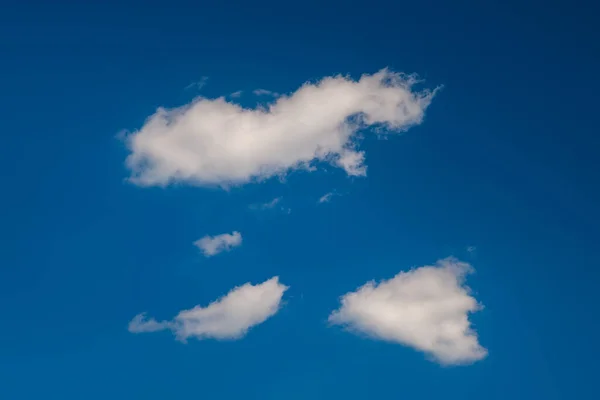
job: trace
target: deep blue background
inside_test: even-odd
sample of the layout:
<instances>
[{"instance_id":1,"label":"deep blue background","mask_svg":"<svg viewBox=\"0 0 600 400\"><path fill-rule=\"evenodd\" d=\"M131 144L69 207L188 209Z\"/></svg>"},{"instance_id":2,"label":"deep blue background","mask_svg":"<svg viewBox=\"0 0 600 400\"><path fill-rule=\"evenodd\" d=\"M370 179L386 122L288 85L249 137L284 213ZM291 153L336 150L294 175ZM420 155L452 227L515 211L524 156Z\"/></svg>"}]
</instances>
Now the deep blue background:
<instances>
[{"instance_id":1,"label":"deep blue background","mask_svg":"<svg viewBox=\"0 0 600 400\"><path fill-rule=\"evenodd\" d=\"M0 398L5 399L338 399L389 398L408 399L591 399L597 397L598 319L598 264L600 180L598 105L600 59L599 6L590 1L373 1L363 2L131 2L3 1L0 13L0 89L2 193L0 197ZM114 136L122 129L136 130L158 106L179 106L199 93L185 86L209 76L201 94L212 97L260 88L289 93L306 81L337 73L357 76L387 66L398 71L419 73L427 87L445 85L432 104L423 125L385 141L370 137L364 142L369 170L366 179L349 179L336 170L292 174L284 184L275 180L226 191L179 186L166 189L143 189L124 183L126 149ZM325 324L340 295L371 279L389 278L404 268L431 263L450 254L471 262L478 271L467 281L486 308L471 318L490 357L469 367L443 368L409 348L359 338ZM132 316L145 310L158 318L169 318L182 309L211 301L239 283L263 281L276 274L289 286L283 311L236 342L193 341L184 346L165 333L132 336L125 327ZM206 261L191 244L199 237L234 230L244 233L243 247ZM281 195L292 214L248 211L248 204L267 201ZM345 194L324 205L316 205L317 198L333 189Z\"/></svg>"}]
</instances>

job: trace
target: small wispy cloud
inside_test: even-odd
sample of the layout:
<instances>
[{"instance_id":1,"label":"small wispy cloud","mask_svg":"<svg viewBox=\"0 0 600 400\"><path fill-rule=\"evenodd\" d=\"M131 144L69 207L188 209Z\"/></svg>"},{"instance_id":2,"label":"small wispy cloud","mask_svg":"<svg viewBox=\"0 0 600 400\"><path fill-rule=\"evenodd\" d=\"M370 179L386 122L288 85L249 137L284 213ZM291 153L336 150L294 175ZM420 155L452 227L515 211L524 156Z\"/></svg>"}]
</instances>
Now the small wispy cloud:
<instances>
[{"instance_id":1,"label":"small wispy cloud","mask_svg":"<svg viewBox=\"0 0 600 400\"><path fill-rule=\"evenodd\" d=\"M262 209L271 209L280 204L282 200L282 197L278 197L266 203L261 204L260 207Z\"/></svg>"},{"instance_id":2,"label":"small wispy cloud","mask_svg":"<svg viewBox=\"0 0 600 400\"><path fill-rule=\"evenodd\" d=\"M282 205L282 203L283 197L279 196L281 197L277 197L272 200L268 202L264 203L253 204L249 206L250 209L255 210L263 210L276 209L289 214L291 211L291 209Z\"/></svg>"},{"instance_id":3,"label":"small wispy cloud","mask_svg":"<svg viewBox=\"0 0 600 400\"><path fill-rule=\"evenodd\" d=\"M194 242L194 245L200 249L206 257L210 257L225 251L229 251L233 248L242 245L242 237L241 232L235 231L230 234L226 233L213 236L208 235Z\"/></svg>"},{"instance_id":4,"label":"small wispy cloud","mask_svg":"<svg viewBox=\"0 0 600 400\"><path fill-rule=\"evenodd\" d=\"M202 89L207 83L208 79L208 77L204 76L199 81L193 82L186 86L185 89L186 90L193 89L191 88L198 90Z\"/></svg>"},{"instance_id":5,"label":"small wispy cloud","mask_svg":"<svg viewBox=\"0 0 600 400\"><path fill-rule=\"evenodd\" d=\"M334 194L333 192L329 192L319 198L318 203L325 203L330 201Z\"/></svg>"},{"instance_id":6,"label":"small wispy cloud","mask_svg":"<svg viewBox=\"0 0 600 400\"><path fill-rule=\"evenodd\" d=\"M336 190L334 190L332 191L327 193L322 196L318 199L318 203L326 203L330 202L333 198L335 196L342 196L343 194L344 193L340 193Z\"/></svg>"},{"instance_id":7,"label":"small wispy cloud","mask_svg":"<svg viewBox=\"0 0 600 400\"><path fill-rule=\"evenodd\" d=\"M179 341L186 342L188 338L193 337L199 340L207 339L230 340L239 339L246 335L250 328L262 323L277 313L281 306L281 302L284 292L289 288L278 281L280 279L276 276L264 282L254 285L248 283L234 288L226 295L204 307L198 305L191 309L180 311L176 317L169 321L157 321L153 318L147 318L145 313L139 314L130 321L128 329L132 333L144 333L171 330Z\"/></svg>"},{"instance_id":8,"label":"small wispy cloud","mask_svg":"<svg viewBox=\"0 0 600 400\"><path fill-rule=\"evenodd\" d=\"M238 98L242 95L243 91L239 90L239 91L234 92L229 95L229 97L234 98Z\"/></svg>"},{"instance_id":9,"label":"small wispy cloud","mask_svg":"<svg viewBox=\"0 0 600 400\"><path fill-rule=\"evenodd\" d=\"M466 251L471 254L475 252L476 252L477 249L476 246L467 246Z\"/></svg>"},{"instance_id":10,"label":"small wispy cloud","mask_svg":"<svg viewBox=\"0 0 600 400\"><path fill-rule=\"evenodd\" d=\"M146 313L142 313L135 316L129 323L128 328L129 332L134 333L142 333L155 332L170 328L168 322L159 322L152 318L147 318Z\"/></svg>"},{"instance_id":11,"label":"small wispy cloud","mask_svg":"<svg viewBox=\"0 0 600 400\"><path fill-rule=\"evenodd\" d=\"M254 94L258 96L269 96L278 97L279 95L279 93L263 89L257 89L253 91L253 95Z\"/></svg>"}]
</instances>

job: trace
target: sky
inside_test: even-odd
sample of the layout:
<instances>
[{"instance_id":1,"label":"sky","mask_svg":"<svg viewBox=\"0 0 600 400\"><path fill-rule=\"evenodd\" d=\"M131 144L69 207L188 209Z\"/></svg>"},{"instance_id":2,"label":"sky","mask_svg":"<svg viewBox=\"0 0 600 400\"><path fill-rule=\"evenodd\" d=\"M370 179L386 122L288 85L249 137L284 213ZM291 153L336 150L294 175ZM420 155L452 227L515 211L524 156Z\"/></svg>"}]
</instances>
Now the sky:
<instances>
[{"instance_id":1,"label":"sky","mask_svg":"<svg viewBox=\"0 0 600 400\"><path fill-rule=\"evenodd\" d=\"M5 399L430 399L591 399L597 397L598 317L597 283L600 278L597 250L600 239L600 144L596 114L600 64L600 31L595 20L600 10L592 1L472 1L266 2L106 1L100 2L3 2L0 17L0 86L2 194L0 198L0 398Z\"/></svg>"}]
</instances>

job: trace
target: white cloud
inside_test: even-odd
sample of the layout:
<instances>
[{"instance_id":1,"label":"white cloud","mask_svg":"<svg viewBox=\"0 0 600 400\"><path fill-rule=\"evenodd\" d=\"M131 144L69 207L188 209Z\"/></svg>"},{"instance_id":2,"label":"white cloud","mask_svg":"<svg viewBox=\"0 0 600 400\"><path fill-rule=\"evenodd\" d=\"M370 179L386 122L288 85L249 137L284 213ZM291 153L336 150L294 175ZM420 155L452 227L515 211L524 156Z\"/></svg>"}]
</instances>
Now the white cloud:
<instances>
[{"instance_id":1,"label":"white cloud","mask_svg":"<svg viewBox=\"0 0 600 400\"><path fill-rule=\"evenodd\" d=\"M226 233L213 236L208 235L194 242L194 245L198 247L204 254L207 257L213 256L222 252L231 250L234 247L240 246L242 242L242 236L240 232L235 231L230 234Z\"/></svg>"},{"instance_id":2,"label":"white cloud","mask_svg":"<svg viewBox=\"0 0 600 400\"><path fill-rule=\"evenodd\" d=\"M468 314L478 310L482 307L471 294L469 288L464 285L465 276L474 270L470 265L452 258L447 258L437 262L435 266L425 266L401 273L390 279L379 283L369 282L353 292L348 293L341 297L341 307L330 315L329 319L331 323L345 326L350 330L376 338L406 345L427 353L442 364L466 364L482 359L487 355L487 350L480 345L476 333L471 329Z\"/></svg>"},{"instance_id":3,"label":"white cloud","mask_svg":"<svg viewBox=\"0 0 600 400\"><path fill-rule=\"evenodd\" d=\"M358 149L357 130L377 125L391 131L402 131L422 122L426 110L436 91L415 91L416 78L384 69L374 74L364 75L357 81L341 76L327 77L316 83L306 83L292 94L277 96L271 104L252 109L244 108L222 97L214 99L199 97L187 105L172 109L159 108L139 130L125 136L130 153L125 162L131 172L130 181L141 186L163 186L175 182L183 182L198 185L215 185L228 186L266 179L277 175L282 176L292 169L315 170L315 162L326 162L343 169L349 175L366 175L365 154Z\"/></svg>"},{"instance_id":4,"label":"white cloud","mask_svg":"<svg viewBox=\"0 0 600 400\"><path fill-rule=\"evenodd\" d=\"M269 202L262 205L262 208L272 208L274 207L281 202L282 198L283 197L278 197Z\"/></svg>"},{"instance_id":5,"label":"white cloud","mask_svg":"<svg viewBox=\"0 0 600 400\"><path fill-rule=\"evenodd\" d=\"M282 197L277 197L270 201L265 203L252 205L251 208L256 209L271 209L281 203Z\"/></svg>"},{"instance_id":6,"label":"white cloud","mask_svg":"<svg viewBox=\"0 0 600 400\"><path fill-rule=\"evenodd\" d=\"M329 202L334 194L333 192L328 192L330 193L327 193L321 197L319 198L318 203L322 203Z\"/></svg>"},{"instance_id":7,"label":"white cloud","mask_svg":"<svg viewBox=\"0 0 600 400\"><path fill-rule=\"evenodd\" d=\"M287 207L282 204L283 197L277 197L270 201L265 203L252 204L248 207L253 210L276 210L287 214L291 214L291 208Z\"/></svg>"},{"instance_id":8,"label":"white cloud","mask_svg":"<svg viewBox=\"0 0 600 400\"><path fill-rule=\"evenodd\" d=\"M129 323L128 330L133 333L139 333L154 332L163 330L169 328L169 323L165 322L159 322L152 318L148 319L145 313L142 313L135 316Z\"/></svg>"},{"instance_id":9,"label":"white cloud","mask_svg":"<svg viewBox=\"0 0 600 400\"><path fill-rule=\"evenodd\" d=\"M199 90L201 89L207 84L208 78L209 77L202 77L199 81L190 83L189 85L185 87L185 90L191 89L192 88L196 88L194 89Z\"/></svg>"},{"instance_id":10,"label":"white cloud","mask_svg":"<svg viewBox=\"0 0 600 400\"><path fill-rule=\"evenodd\" d=\"M264 282L256 285L248 283L233 289L226 295L205 307L197 306L189 310L182 310L173 320L158 322L153 318L147 319L143 313L135 316L129 324L129 331L133 333L153 332L163 330L170 330L176 335L177 339L185 342L188 338L193 337L199 340L206 339L239 339L246 335L249 329L264 322L277 313L280 308L282 297L288 287L280 283L278 277L274 277Z\"/></svg>"},{"instance_id":11,"label":"white cloud","mask_svg":"<svg viewBox=\"0 0 600 400\"><path fill-rule=\"evenodd\" d=\"M258 90L254 90L253 93L258 96L269 96L278 97L279 95L279 93L263 89L256 89Z\"/></svg>"}]
</instances>

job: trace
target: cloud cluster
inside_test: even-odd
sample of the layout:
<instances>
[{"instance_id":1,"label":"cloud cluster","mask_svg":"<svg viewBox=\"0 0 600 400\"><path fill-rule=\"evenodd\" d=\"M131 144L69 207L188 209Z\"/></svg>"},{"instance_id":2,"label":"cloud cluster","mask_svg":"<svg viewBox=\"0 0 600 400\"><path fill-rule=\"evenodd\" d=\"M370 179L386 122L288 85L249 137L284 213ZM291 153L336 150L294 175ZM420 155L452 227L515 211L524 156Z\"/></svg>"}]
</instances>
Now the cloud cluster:
<instances>
[{"instance_id":1,"label":"cloud cluster","mask_svg":"<svg viewBox=\"0 0 600 400\"><path fill-rule=\"evenodd\" d=\"M153 332L163 330L170 330L176 335L177 339L184 342L191 337L198 339L238 339L246 335L250 328L262 323L275 314L280 308L282 297L288 287L280 283L278 277L274 277L258 285L247 283L233 289L226 295L205 307L197 306L189 310L182 310L173 320L159 322L152 318L148 318L143 313L134 317L129 324L128 330L133 333Z\"/></svg>"},{"instance_id":2,"label":"cloud cluster","mask_svg":"<svg viewBox=\"0 0 600 400\"><path fill-rule=\"evenodd\" d=\"M414 91L416 78L384 69L374 74L366 74L356 80L341 76L327 77L315 83L307 83L289 95L275 95L272 103L255 109L244 108L222 97L214 99L199 97L189 104L173 109L159 108L140 129L127 135L126 140L130 153L125 162L131 172L130 181L143 186L163 186L175 182L183 182L196 185L236 185L284 174L293 169L313 169L316 162L326 162L343 169L349 175L366 175L365 153L359 150L356 135L359 130L371 126L381 126L390 131L403 131L423 120L425 112L436 91Z\"/></svg>"},{"instance_id":3,"label":"cloud cluster","mask_svg":"<svg viewBox=\"0 0 600 400\"><path fill-rule=\"evenodd\" d=\"M240 232L235 231L230 234L225 233L214 236L207 235L196 241L194 243L203 253L207 257L211 257L224 251L228 251L235 247L240 246L242 242L242 236Z\"/></svg>"},{"instance_id":4,"label":"cloud cluster","mask_svg":"<svg viewBox=\"0 0 600 400\"><path fill-rule=\"evenodd\" d=\"M488 351L480 345L476 333L471 329L468 314L482 308L464 284L465 276L473 270L469 264L450 258L439 260L435 266L425 266L401 273L390 279L379 283L369 282L353 292L348 293L341 297L341 307L329 316L330 323L346 326L350 330L376 338L406 345L422 351L430 355L442 364L461 364L470 363L484 358Z\"/></svg>"},{"instance_id":5,"label":"cloud cluster","mask_svg":"<svg viewBox=\"0 0 600 400\"><path fill-rule=\"evenodd\" d=\"M199 97L189 104L173 109L159 108L140 129L125 137L130 153L126 161L133 183L144 186L164 186L176 182L198 185L237 185L284 175L294 169L314 170L323 162L342 169L350 176L366 175L365 154L359 147L358 132L368 127L383 128L383 132L400 132L420 123L437 90L415 91L416 78L384 69L374 74L365 74L357 80L342 76L327 77L315 83L306 83L288 96L261 89L252 92L258 96L268 96L271 102L253 109L244 108L228 99L239 97L241 92L214 99ZM465 284L465 277L474 270L471 265L453 258L446 258L433 265L416 268L377 283L372 281L340 297L341 306L330 314L329 322L359 334L415 348L442 364L468 364L486 357L488 351L481 345L468 317L482 307ZM257 285L247 283L231 290L228 294L204 307L200 306L179 312L172 320L158 321L140 313L129 322L129 331L135 333L169 330L184 343L188 338L239 339L250 329L276 314L288 287L280 283L277 276ZM214 236L206 236L194 242L207 258L241 245L243 235L235 231ZM283 209L281 196L266 203L251 205L254 210ZM318 203L328 203L336 193L331 191L318 199ZM471 246L466 250L472 254L476 249Z\"/></svg>"}]
</instances>

